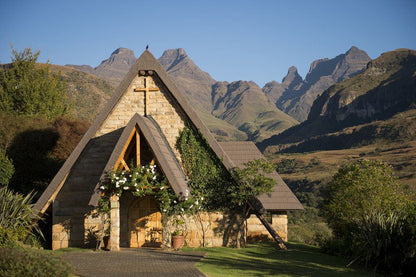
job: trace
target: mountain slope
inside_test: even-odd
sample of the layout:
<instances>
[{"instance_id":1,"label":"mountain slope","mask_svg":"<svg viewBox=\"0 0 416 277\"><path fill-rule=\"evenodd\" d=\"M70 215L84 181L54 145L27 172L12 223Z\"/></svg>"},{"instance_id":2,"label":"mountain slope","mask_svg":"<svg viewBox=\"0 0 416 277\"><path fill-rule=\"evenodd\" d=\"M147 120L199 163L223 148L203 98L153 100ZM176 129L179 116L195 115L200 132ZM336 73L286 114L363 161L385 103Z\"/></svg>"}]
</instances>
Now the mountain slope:
<instances>
[{"instance_id":1,"label":"mountain slope","mask_svg":"<svg viewBox=\"0 0 416 277\"><path fill-rule=\"evenodd\" d=\"M307 121L265 141L261 145L262 149L272 145L300 142L313 137L335 132L347 127L354 126L377 120L385 120L399 113L416 107L416 51L407 49L401 49L385 53L378 58L370 62L364 72L352 78L339 83L331 87L315 100Z\"/></svg>"},{"instance_id":2,"label":"mountain slope","mask_svg":"<svg viewBox=\"0 0 416 277\"><path fill-rule=\"evenodd\" d=\"M110 83L113 87L117 87L127 73L130 68L134 63L136 59L132 50L125 48L118 48L111 54L109 58L101 62L101 64L95 68L88 65L65 65L85 72L94 74Z\"/></svg>"},{"instance_id":3,"label":"mountain slope","mask_svg":"<svg viewBox=\"0 0 416 277\"><path fill-rule=\"evenodd\" d=\"M67 94L70 100L74 102L74 108L71 114L77 118L78 118L92 122L96 116L103 108L112 95L114 88L104 80L92 74L87 73L68 66L50 65L51 72L57 73L59 72L67 83Z\"/></svg>"},{"instance_id":4,"label":"mountain slope","mask_svg":"<svg viewBox=\"0 0 416 277\"><path fill-rule=\"evenodd\" d=\"M364 69L366 65L371 59L365 52L356 47L352 47L345 53L331 59L326 58L314 61L311 65L308 73L304 80L291 68L283 81L283 85L289 76L289 80L293 80L290 86L286 85L283 92L275 93L267 93L272 102L277 99L275 102L277 107L300 121L306 120L313 102L318 95L335 83L345 80L359 73ZM264 91L270 90L270 83L268 87L263 88Z\"/></svg>"},{"instance_id":5,"label":"mountain slope","mask_svg":"<svg viewBox=\"0 0 416 277\"><path fill-rule=\"evenodd\" d=\"M297 124L297 121L276 108L267 98L260 88L254 82L240 81L230 83L224 82L217 82L213 87L212 99L214 106L212 114L219 118L225 120L239 129L247 133L250 140L260 141L284 130L292 126Z\"/></svg>"},{"instance_id":6,"label":"mountain slope","mask_svg":"<svg viewBox=\"0 0 416 277\"><path fill-rule=\"evenodd\" d=\"M201 70L188 56L184 49L179 48L177 49L172 49L166 50L158 60L167 72L175 81L176 86L184 92L188 97L189 102L193 105L199 108L202 108L207 111L211 111L212 107L211 98L211 87L216 82L208 73Z\"/></svg>"}]
</instances>

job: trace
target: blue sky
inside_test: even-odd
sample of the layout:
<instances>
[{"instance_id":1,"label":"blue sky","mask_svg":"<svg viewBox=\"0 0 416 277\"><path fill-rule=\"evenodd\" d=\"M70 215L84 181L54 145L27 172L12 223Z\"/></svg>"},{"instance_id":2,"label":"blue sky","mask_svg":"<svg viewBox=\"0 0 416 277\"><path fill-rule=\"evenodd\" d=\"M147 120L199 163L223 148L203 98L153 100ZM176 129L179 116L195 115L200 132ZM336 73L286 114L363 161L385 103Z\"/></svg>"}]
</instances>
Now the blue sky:
<instances>
[{"instance_id":1,"label":"blue sky","mask_svg":"<svg viewBox=\"0 0 416 277\"><path fill-rule=\"evenodd\" d=\"M373 59L384 52L400 48L416 48L416 0L393 0L307 1L243 1L155 1L74 1L41 1L0 0L0 63L10 62L10 43L18 51L30 46L33 50L41 50L41 62L49 59L52 64L88 64L95 67L118 47L125 47L133 50L138 57L148 44L151 51L158 59L166 49L182 47L200 68L208 72L217 80L252 80L261 85L272 80L281 81L290 66L295 65L304 78L312 61L326 57L331 58L345 52L353 45L365 50Z\"/></svg>"}]
</instances>

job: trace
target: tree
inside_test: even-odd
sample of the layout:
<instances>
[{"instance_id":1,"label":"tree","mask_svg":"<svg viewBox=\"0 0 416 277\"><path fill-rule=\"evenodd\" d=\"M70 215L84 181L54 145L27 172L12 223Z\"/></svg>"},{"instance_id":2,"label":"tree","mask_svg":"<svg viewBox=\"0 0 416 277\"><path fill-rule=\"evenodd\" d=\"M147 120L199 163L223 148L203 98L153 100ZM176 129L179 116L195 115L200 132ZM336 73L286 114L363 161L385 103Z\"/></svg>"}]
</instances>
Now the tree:
<instances>
[{"instance_id":1,"label":"tree","mask_svg":"<svg viewBox=\"0 0 416 277\"><path fill-rule=\"evenodd\" d=\"M338 241L339 249L334 250L350 256L356 261L360 261L371 267L397 273L410 264L402 261L414 261L415 253L415 229L411 226L415 221L414 205L394 175L391 167L380 161L371 161L365 160L343 166L334 176L327 190L327 197L322 206L323 215L334 232L334 241Z\"/></svg>"},{"instance_id":2,"label":"tree","mask_svg":"<svg viewBox=\"0 0 416 277\"><path fill-rule=\"evenodd\" d=\"M230 204L236 207L244 206L248 201L254 197L257 197L265 193L270 193L275 185L276 185L276 181L272 178L271 178L266 175L271 173L276 169L274 164L263 159L257 159L244 164L244 167L240 168L235 168L233 172L233 177L235 181L235 186L229 186Z\"/></svg>"},{"instance_id":3,"label":"tree","mask_svg":"<svg viewBox=\"0 0 416 277\"><path fill-rule=\"evenodd\" d=\"M247 218L251 211L251 206L258 202L257 197L265 193L270 193L276 184L276 180L266 175L272 173L276 169L274 164L263 159L256 159L258 160L253 160L246 163L241 167L234 168L232 175L234 180L227 189L229 197L229 204L231 208L235 223L237 225L236 236L236 247L240 248L241 242L246 243L247 237L246 239L247 231L242 239L241 230L245 221L247 227Z\"/></svg>"},{"instance_id":4,"label":"tree","mask_svg":"<svg viewBox=\"0 0 416 277\"><path fill-rule=\"evenodd\" d=\"M334 175L327 190L327 195L323 205L323 214L336 236L346 236L350 231L351 226L355 223L363 219L365 215L381 212L400 212L406 204L405 198L402 192L402 187L393 173L392 168L388 165L380 161L372 161L365 160L355 163L351 163L344 166Z\"/></svg>"},{"instance_id":5,"label":"tree","mask_svg":"<svg viewBox=\"0 0 416 277\"><path fill-rule=\"evenodd\" d=\"M49 119L52 119L60 115L67 114L70 110L71 106L66 94L66 84L62 79L60 75L53 75L49 70L49 64L42 65L38 65L37 62L40 52L33 53L29 47L19 52L13 49L12 63L0 71L0 110L12 114L33 116L42 115Z\"/></svg>"}]
</instances>

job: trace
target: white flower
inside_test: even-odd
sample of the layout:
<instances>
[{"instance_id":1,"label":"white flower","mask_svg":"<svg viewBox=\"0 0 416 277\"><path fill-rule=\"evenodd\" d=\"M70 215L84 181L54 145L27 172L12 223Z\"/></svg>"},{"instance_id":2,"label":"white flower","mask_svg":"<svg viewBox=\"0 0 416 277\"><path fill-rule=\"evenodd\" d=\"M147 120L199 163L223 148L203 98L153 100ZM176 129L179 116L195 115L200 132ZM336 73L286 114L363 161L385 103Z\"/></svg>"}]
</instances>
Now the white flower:
<instances>
[{"instance_id":1,"label":"white flower","mask_svg":"<svg viewBox=\"0 0 416 277\"><path fill-rule=\"evenodd\" d=\"M151 179L156 180L156 176L152 176L154 177Z\"/></svg>"},{"instance_id":2,"label":"white flower","mask_svg":"<svg viewBox=\"0 0 416 277\"><path fill-rule=\"evenodd\" d=\"M189 199L186 197L185 200L186 201Z\"/></svg>"},{"instance_id":3,"label":"white flower","mask_svg":"<svg viewBox=\"0 0 416 277\"><path fill-rule=\"evenodd\" d=\"M120 187L119 182L117 180L116 185L117 188Z\"/></svg>"},{"instance_id":4,"label":"white flower","mask_svg":"<svg viewBox=\"0 0 416 277\"><path fill-rule=\"evenodd\" d=\"M106 188L104 186L100 186L100 190L104 190Z\"/></svg>"},{"instance_id":5,"label":"white flower","mask_svg":"<svg viewBox=\"0 0 416 277\"><path fill-rule=\"evenodd\" d=\"M137 188L136 191L139 191L139 188Z\"/></svg>"},{"instance_id":6,"label":"white flower","mask_svg":"<svg viewBox=\"0 0 416 277\"><path fill-rule=\"evenodd\" d=\"M164 212L166 212L166 209L163 209Z\"/></svg>"},{"instance_id":7,"label":"white flower","mask_svg":"<svg viewBox=\"0 0 416 277\"><path fill-rule=\"evenodd\" d=\"M129 176L130 177L132 177L131 173Z\"/></svg>"},{"instance_id":8,"label":"white flower","mask_svg":"<svg viewBox=\"0 0 416 277\"><path fill-rule=\"evenodd\" d=\"M191 209L193 206L192 204L189 208Z\"/></svg>"},{"instance_id":9,"label":"white flower","mask_svg":"<svg viewBox=\"0 0 416 277\"><path fill-rule=\"evenodd\" d=\"M160 186L160 190L163 190L164 189L163 185L161 188Z\"/></svg>"},{"instance_id":10,"label":"white flower","mask_svg":"<svg viewBox=\"0 0 416 277\"><path fill-rule=\"evenodd\" d=\"M123 187L124 190L128 190L130 188L126 186Z\"/></svg>"},{"instance_id":11,"label":"white flower","mask_svg":"<svg viewBox=\"0 0 416 277\"><path fill-rule=\"evenodd\" d=\"M184 211L183 207L182 209L181 207L181 211Z\"/></svg>"},{"instance_id":12,"label":"white flower","mask_svg":"<svg viewBox=\"0 0 416 277\"><path fill-rule=\"evenodd\" d=\"M195 203L197 206L199 203L197 199Z\"/></svg>"},{"instance_id":13,"label":"white flower","mask_svg":"<svg viewBox=\"0 0 416 277\"><path fill-rule=\"evenodd\" d=\"M116 176L115 179L118 180L120 178Z\"/></svg>"},{"instance_id":14,"label":"white flower","mask_svg":"<svg viewBox=\"0 0 416 277\"><path fill-rule=\"evenodd\" d=\"M176 204L177 203L176 200L172 201Z\"/></svg>"},{"instance_id":15,"label":"white flower","mask_svg":"<svg viewBox=\"0 0 416 277\"><path fill-rule=\"evenodd\" d=\"M201 200L204 200L204 197L201 197Z\"/></svg>"}]
</instances>

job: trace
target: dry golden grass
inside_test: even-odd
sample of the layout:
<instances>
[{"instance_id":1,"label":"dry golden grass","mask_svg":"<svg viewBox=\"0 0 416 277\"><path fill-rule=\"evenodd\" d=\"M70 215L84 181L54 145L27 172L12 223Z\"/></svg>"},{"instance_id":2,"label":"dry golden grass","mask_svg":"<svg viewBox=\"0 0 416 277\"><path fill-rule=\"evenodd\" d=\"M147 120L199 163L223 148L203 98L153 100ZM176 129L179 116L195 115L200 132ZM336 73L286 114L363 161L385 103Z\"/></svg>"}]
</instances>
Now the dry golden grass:
<instances>
[{"instance_id":1,"label":"dry golden grass","mask_svg":"<svg viewBox=\"0 0 416 277\"><path fill-rule=\"evenodd\" d=\"M281 173L282 178L290 180L297 180L306 178L311 181L323 180L331 178L335 174L339 167L349 162L365 159L372 160L381 160L391 165L402 183L408 185L412 190L416 191L416 140L412 140L404 142L377 143L361 147L339 150L321 151L305 153L287 154L280 154L270 155L269 158L276 162L286 159L295 159L298 164L295 173L287 174Z\"/></svg>"}]
</instances>

